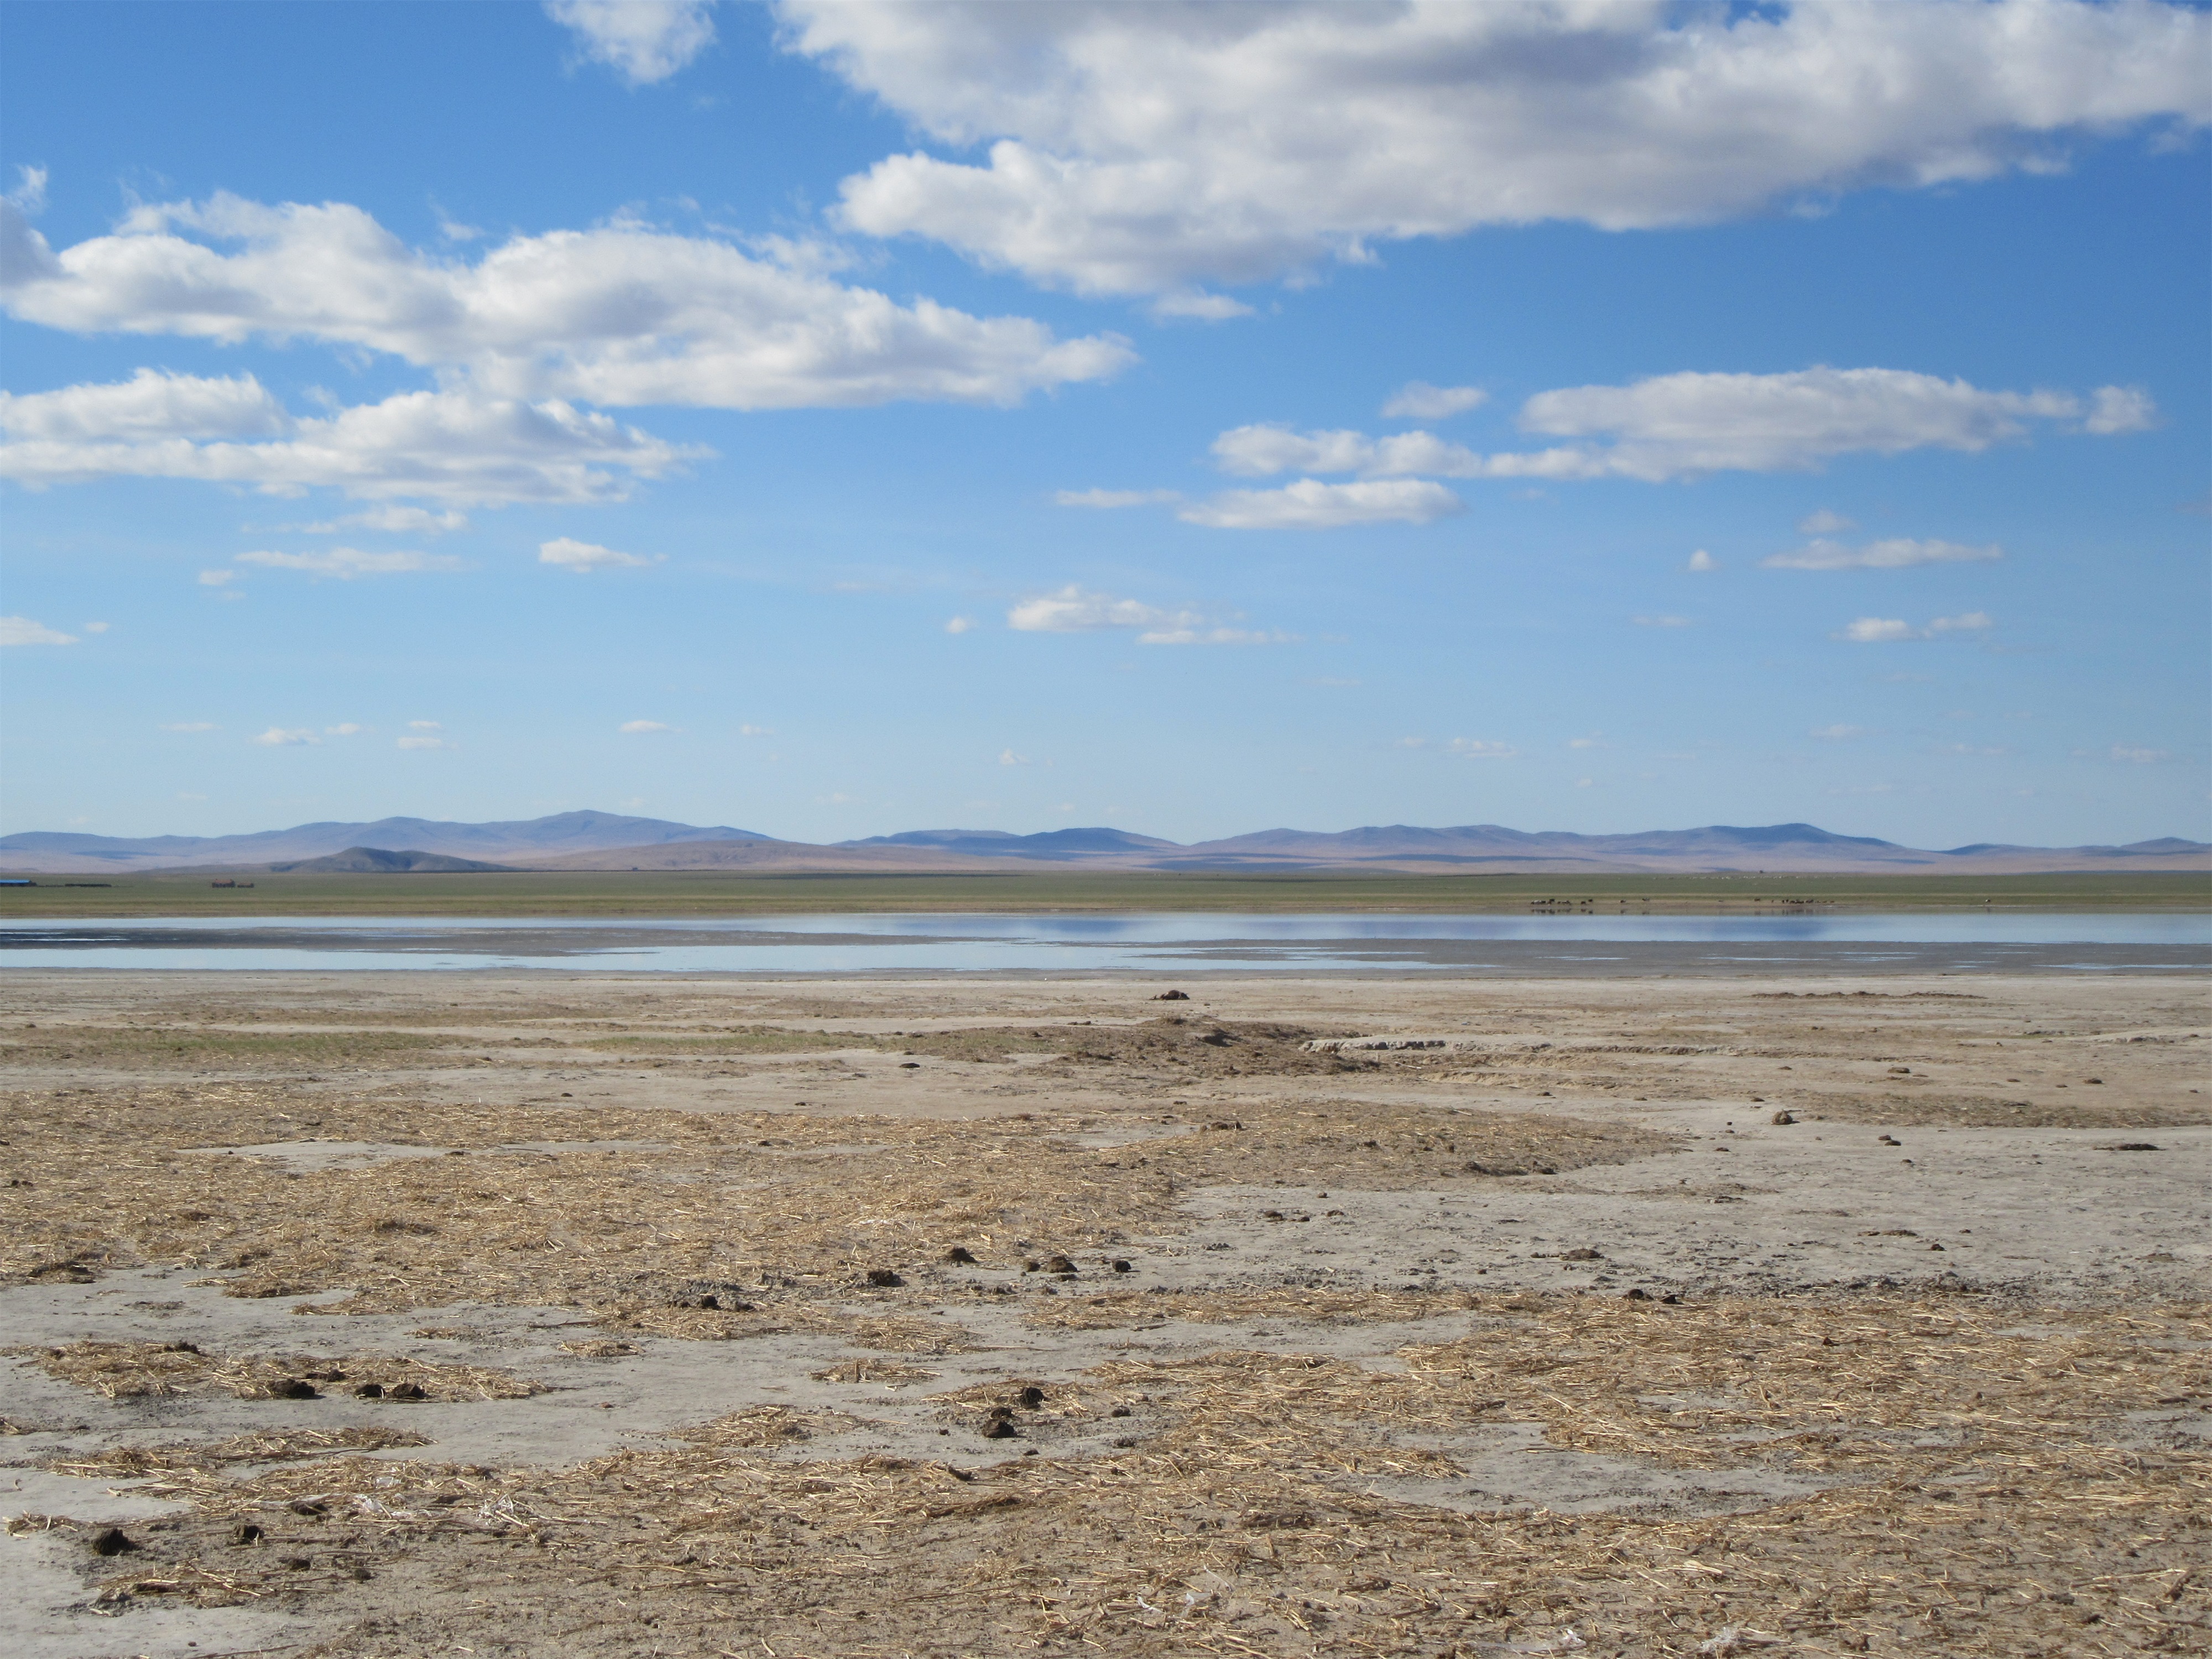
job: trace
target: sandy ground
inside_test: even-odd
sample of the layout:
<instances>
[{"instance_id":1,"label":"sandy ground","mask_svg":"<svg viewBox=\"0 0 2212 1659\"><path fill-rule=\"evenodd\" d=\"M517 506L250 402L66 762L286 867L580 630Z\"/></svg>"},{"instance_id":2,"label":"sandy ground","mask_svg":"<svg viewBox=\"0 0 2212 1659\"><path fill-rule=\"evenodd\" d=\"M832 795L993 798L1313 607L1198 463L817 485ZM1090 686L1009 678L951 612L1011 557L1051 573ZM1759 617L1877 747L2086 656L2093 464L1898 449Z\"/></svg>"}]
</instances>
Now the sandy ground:
<instances>
[{"instance_id":1,"label":"sandy ground","mask_svg":"<svg viewBox=\"0 0 2212 1659\"><path fill-rule=\"evenodd\" d=\"M0 1242L0 1561L16 1654L844 1654L2212 1653L2211 1010L2201 979L2077 975L1538 981L1198 976L1175 1003L1139 979L797 982L474 974L9 974Z\"/></svg>"}]
</instances>

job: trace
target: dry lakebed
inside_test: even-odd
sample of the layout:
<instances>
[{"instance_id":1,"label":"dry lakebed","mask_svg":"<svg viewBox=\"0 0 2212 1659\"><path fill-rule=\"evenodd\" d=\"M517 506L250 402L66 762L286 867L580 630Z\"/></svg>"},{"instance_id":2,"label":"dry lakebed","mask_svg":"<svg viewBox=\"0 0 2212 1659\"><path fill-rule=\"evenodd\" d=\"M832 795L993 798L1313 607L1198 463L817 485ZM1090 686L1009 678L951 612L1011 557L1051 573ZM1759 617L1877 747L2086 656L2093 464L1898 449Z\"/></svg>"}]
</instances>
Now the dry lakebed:
<instances>
[{"instance_id":1,"label":"dry lakebed","mask_svg":"<svg viewBox=\"0 0 2212 1659\"><path fill-rule=\"evenodd\" d=\"M1313 975L806 981L696 975L21 971L7 975L0 1245L0 1556L11 1656L554 1656L2200 1654L2212 1652L2211 1013L2198 973L1419 980Z\"/></svg>"}]
</instances>

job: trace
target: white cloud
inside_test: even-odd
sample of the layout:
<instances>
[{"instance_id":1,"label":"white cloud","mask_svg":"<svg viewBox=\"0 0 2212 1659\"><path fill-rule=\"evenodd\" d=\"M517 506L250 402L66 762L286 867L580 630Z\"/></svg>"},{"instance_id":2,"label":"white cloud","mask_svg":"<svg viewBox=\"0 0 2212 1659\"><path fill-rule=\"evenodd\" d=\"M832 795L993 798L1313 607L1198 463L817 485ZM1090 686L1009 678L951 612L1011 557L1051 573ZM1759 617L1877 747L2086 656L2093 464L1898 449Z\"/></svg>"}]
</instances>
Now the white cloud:
<instances>
[{"instance_id":1,"label":"white cloud","mask_svg":"<svg viewBox=\"0 0 2212 1659\"><path fill-rule=\"evenodd\" d=\"M404 750L437 750L455 749L456 745L443 738L432 736L404 736L395 739L395 747Z\"/></svg>"},{"instance_id":2,"label":"white cloud","mask_svg":"<svg viewBox=\"0 0 2212 1659\"><path fill-rule=\"evenodd\" d=\"M1279 424L1253 424L1223 432L1212 447L1216 463L1224 472L1256 477L1286 471L1361 473L1368 477L1528 477L1568 481L1621 477L1654 483L1722 471L1768 471L1814 469L1837 456L1859 453L1893 454L1928 447L1972 453L2028 436L2035 422L2063 423L2070 431L2117 432L2136 428L2083 419L2085 412L2102 408L2109 387L2085 400L2071 392L1994 392L1910 370L1817 368L1770 375L1680 372L1617 386L1589 386L1540 392L1525 401L1516 418L1522 429L1581 441L1541 450L1484 454L1420 430L1378 438L1350 429L1301 433Z\"/></svg>"},{"instance_id":3,"label":"white cloud","mask_svg":"<svg viewBox=\"0 0 2212 1659\"><path fill-rule=\"evenodd\" d=\"M1955 632L1980 632L1993 627L1993 619L1984 612L1972 612L1952 617L1936 617L1923 628L1916 628L1900 619L1863 617L1855 620L1832 637L1850 642L1871 643L1925 640Z\"/></svg>"},{"instance_id":4,"label":"white cloud","mask_svg":"<svg viewBox=\"0 0 2212 1659\"><path fill-rule=\"evenodd\" d=\"M1571 750L1581 750L1605 747L1601 735L1584 736L1570 739L1567 745Z\"/></svg>"},{"instance_id":5,"label":"white cloud","mask_svg":"<svg viewBox=\"0 0 2212 1659\"><path fill-rule=\"evenodd\" d=\"M2144 389L2105 386L2094 392L2093 405L2083 423L2084 431L2102 435L2147 430L2157 423L2157 411L2154 404Z\"/></svg>"},{"instance_id":6,"label":"white cloud","mask_svg":"<svg viewBox=\"0 0 2212 1659\"><path fill-rule=\"evenodd\" d=\"M1720 568L1719 563L1707 550L1701 549L1693 551L1684 568L1687 572L1702 574L1713 572Z\"/></svg>"},{"instance_id":7,"label":"white cloud","mask_svg":"<svg viewBox=\"0 0 2212 1659\"><path fill-rule=\"evenodd\" d=\"M1660 615L1638 615L1632 618L1635 624L1643 627L1663 629L1680 629L1694 625L1692 618L1678 615L1663 614Z\"/></svg>"},{"instance_id":8,"label":"white cloud","mask_svg":"<svg viewBox=\"0 0 2212 1659\"><path fill-rule=\"evenodd\" d=\"M240 574L234 570L216 568L204 570L198 573L197 579L198 585L212 587L223 587L238 580Z\"/></svg>"},{"instance_id":9,"label":"white cloud","mask_svg":"<svg viewBox=\"0 0 2212 1659\"><path fill-rule=\"evenodd\" d=\"M567 538L562 538L540 544L538 562L568 569L578 574L587 574L597 569L619 568L647 568L665 557L660 555L647 556L623 552Z\"/></svg>"},{"instance_id":10,"label":"white cloud","mask_svg":"<svg viewBox=\"0 0 2212 1659\"><path fill-rule=\"evenodd\" d=\"M663 81L691 63L716 37L710 15L714 0L544 0L545 14L573 33L586 59L612 67L633 87Z\"/></svg>"},{"instance_id":11,"label":"white cloud","mask_svg":"<svg viewBox=\"0 0 2212 1659\"><path fill-rule=\"evenodd\" d=\"M366 727L357 723L347 722L325 727L323 733L326 736L349 736L360 734Z\"/></svg>"},{"instance_id":12,"label":"white cloud","mask_svg":"<svg viewBox=\"0 0 2212 1659\"><path fill-rule=\"evenodd\" d=\"M250 741L262 746L293 746L318 744L321 740L311 728L289 729L272 726L263 732L253 737Z\"/></svg>"},{"instance_id":13,"label":"white cloud","mask_svg":"<svg viewBox=\"0 0 2212 1659\"><path fill-rule=\"evenodd\" d=\"M78 642L76 637L53 629L27 617L17 616L0 617L0 646L25 646L34 645L66 646Z\"/></svg>"},{"instance_id":14,"label":"white cloud","mask_svg":"<svg viewBox=\"0 0 2212 1659\"><path fill-rule=\"evenodd\" d=\"M470 521L465 514L453 510L434 512L422 508L394 505L382 507L329 520L278 526L299 533L322 534L338 533L350 528L400 534L441 534L466 529Z\"/></svg>"},{"instance_id":15,"label":"white cloud","mask_svg":"<svg viewBox=\"0 0 2212 1659\"><path fill-rule=\"evenodd\" d=\"M950 635L958 635L971 631L976 625L973 620L966 617L956 616L947 620L944 626L944 631Z\"/></svg>"},{"instance_id":16,"label":"white cloud","mask_svg":"<svg viewBox=\"0 0 2212 1659\"><path fill-rule=\"evenodd\" d=\"M1194 611L1170 611L1129 599L1121 599L1072 585L1056 592L1022 600L1008 611L1007 625L1016 631L1065 633L1122 628L1151 629L1190 628L1202 624L1206 620Z\"/></svg>"},{"instance_id":17,"label":"white cloud","mask_svg":"<svg viewBox=\"0 0 2212 1659\"><path fill-rule=\"evenodd\" d=\"M1139 644L1162 646L1222 645L1252 645L1300 642L1300 636L1278 631L1249 630L1223 627L1200 629L1177 628L1149 631L1139 635Z\"/></svg>"},{"instance_id":18,"label":"white cloud","mask_svg":"<svg viewBox=\"0 0 2212 1659\"><path fill-rule=\"evenodd\" d=\"M111 624L104 621L88 621L80 624L85 633L96 635L110 631Z\"/></svg>"},{"instance_id":19,"label":"white cloud","mask_svg":"<svg viewBox=\"0 0 2212 1659\"><path fill-rule=\"evenodd\" d=\"M1856 521L1830 509L1822 508L1816 510L1798 522L1796 528L1799 533L1808 536L1827 536L1856 528Z\"/></svg>"},{"instance_id":20,"label":"white cloud","mask_svg":"<svg viewBox=\"0 0 2212 1659\"><path fill-rule=\"evenodd\" d=\"M662 722L647 720L635 720L620 724L617 729L621 734L637 735L673 732L676 729L672 726Z\"/></svg>"},{"instance_id":21,"label":"white cloud","mask_svg":"<svg viewBox=\"0 0 2212 1659\"><path fill-rule=\"evenodd\" d=\"M349 580L362 576L453 571L464 568L459 558L409 550L377 552L338 546L322 552L293 553L276 551L251 551L236 556L238 562L266 568L297 570Z\"/></svg>"},{"instance_id":22,"label":"white cloud","mask_svg":"<svg viewBox=\"0 0 2212 1659\"><path fill-rule=\"evenodd\" d=\"M1229 490L1185 507L1176 515L1185 522L1213 527L1241 529L1321 529L1397 521L1421 525L1464 511L1464 502L1450 490L1427 480L1393 479L1332 484L1305 477L1277 490Z\"/></svg>"},{"instance_id":23,"label":"white cloud","mask_svg":"<svg viewBox=\"0 0 2212 1659\"><path fill-rule=\"evenodd\" d=\"M1856 725L1838 723L1813 730L1808 734L1814 738L1834 741L1844 741L1864 735L1865 728Z\"/></svg>"},{"instance_id":24,"label":"white cloud","mask_svg":"<svg viewBox=\"0 0 2212 1659\"><path fill-rule=\"evenodd\" d=\"M1443 745L1445 752L1458 757L1472 759L1501 759L1516 757L1518 751L1512 744L1504 742L1454 738Z\"/></svg>"},{"instance_id":25,"label":"white cloud","mask_svg":"<svg viewBox=\"0 0 2212 1659\"><path fill-rule=\"evenodd\" d=\"M2114 744L2110 751L2110 757L2115 762L2140 764L2154 764L2171 759L2170 752L2161 750L2142 746Z\"/></svg>"},{"instance_id":26,"label":"white cloud","mask_svg":"<svg viewBox=\"0 0 2212 1659\"><path fill-rule=\"evenodd\" d=\"M1054 498L1057 505L1098 509L1111 509L1176 502L1182 499L1181 492L1170 489L1128 490L1093 489L1081 491L1067 490L1057 491Z\"/></svg>"},{"instance_id":27,"label":"white cloud","mask_svg":"<svg viewBox=\"0 0 2212 1659\"><path fill-rule=\"evenodd\" d=\"M739 726L738 731L740 737L750 738L775 735L775 729L756 725L745 724Z\"/></svg>"},{"instance_id":28,"label":"white cloud","mask_svg":"<svg viewBox=\"0 0 2212 1659\"><path fill-rule=\"evenodd\" d=\"M424 732L436 732L443 729L441 722L429 720L414 720L408 722L410 729Z\"/></svg>"},{"instance_id":29,"label":"white cloud","mask_svg":"<svg viewBox=\"0 0 2212 1659\"><path fill-rule=\"evenodd\" d=\"M1056 592L1021 601L1007 613L1008 626L1017 631L1066 633L1120 629L1139 629L1138 644L1155 646L1242 645L1297 642L1297 635L1218 625L1198 611L1168 610L1071 586Z\"/></svg>"},{"instance_id":30,"label":"white cloud","mask_svg":"<svg viewBox=\"0 0 2212 1659\"><path fill-rule=\"evenodd\" d=\"M2003 557L2002 549L1995 544L1972 545L1945 541L1899 538L1875 542L1855 548L1828 539L1814 539L1799 550L1771 556L1760 562L1763 568L1814 570L1899 568L1938 562L1991 561Z\"/></svg>"},{"instance_id":31,"label":"white cloud","mask_svg":"<svg viewBox=\"0 0 2212 1659\"><path fill-rule=\"evenodd\" d=\"M81 384L45 392L13 394L0 391L0 429L14 441L64 445L101 441L132 442L175 439L254 438L280 435L289 430L292 417L252 375L216 378L183 375L141 368L128 382Z\"/></svg>"},{"instance_id":32,"label":"white cloud","mask_svg":"<svg viewBox=\"0 0 2212 1659\"><path fill-rule=\"evenodd\" d=\"M1622 476L1654 481L1718 471L1771 471L1813 468L1835 456L1856 453L1893 454L1926 447L1974 453L2027 435L2031 422L2073 422L2083 414L2084 403L2071 392L1986 391L1965 382L1899 369L1819 368L1773 374L1678 373L1617 386L1591 386L1540 392L1525 403L1519 419L1525 428L1556 437L1609 439L1606 447L1578 451L1596 475Z\"/></svg>"},{"instance_id":33,"label":"white cloud","mask_svg":"<svg viewBox=\"0 0 2212 1659\"><path fill-rule=\"evenodd\" d=\"M1009 747L1002 750L997 757L997 763L1005 767L1014 767L1030 764L1028 757L1020 755Z\"/></svg>"},{"instance_id":34,"label":"white cloud","mask_svg":"<svg viewBox=\"0 0 2212 1659\"><path fill-rule=\"evenodd\" d=\"M1196 290L1184 290L1161 295L1149 307L1156 319L1189 319L1208 321L1223 321L1255 314L1253 307L1228 296Z\"/></svg>"},{"instance_id":35,"label":"white cloud","mask_svg":"<svg viewBox=\"0 0 2212 1659\"><path fill-rule=\"evenodd\" d=\"M636 479L662 477L711 452L665 443L638 429L556 400L536 404L477 397L465 391L415 392L313 417L283 416L283 436L256 441L204 436L199 404L178 396L179 430L159 436L149 427L151 400L109 399L92 395L133 386L82 386L17 399L2 416L9 432L31 431L0 445L0 475L33 489L118 477L173 477L246 486L272 495L296 495L310 487L330 487L362 499L411 496L472 505L522 501L592 501L623 498ZM34 408L21 428L15 418L38 398L67 400L67 422L55 413L60 403ZM116 429L99 431L97 422L112 414ZM258 392L251 375L240 378Z\"/></svg>"},{"instance_id":36,"label":"white cloud","mask_svg":"<svg viewBox=\"0 0 2212 1659\"><path fill-rule=\"evenodd\" d=\"M2193 9L2141 0L1925 0L1910 7L1818 4L1734 9L1421 0L1386 6L859 5L845 0L781 0L787 48L812 57L945 146L983 149L977 161L915 152L888 157L841 185L843 222L872 235L924 234L1040 281L1094 293L1181 293L1200 282L1263 280L1329 260L1369 261L1374 242L1565 219L1614 230L1711 222L1801 196L1876 185L1922 188L2063 165L2064 142L2168 118L2201 124L2212 112L2203 66L2212 50L2212 21Z\"/></svg>"},{"instance_id":37,"label":"white cloud","mask_svg":"<svg viewBox=\"0 0 2212 1659\"><path fill-rule=\"evenodd\" d=\"M132 211L117 232L53 252L14 209L0 204L12 247L0 296L15 318L71 331L178 335L222 341L308 339L373 350L465 377L447 392L476 404L574 400L602 405L684 404L736 409L866 406L906 399L1013 404L1035 390L1113 375L1133 358L1118 335L1060 341L1045 325L1024 317L978 318L923 299L902 307L878 291L842 286L824 273L820 251L787 242L763 242L757 255L713 237L676 235L627 219L587 230L514 237L470 262L412 250L361 209L342 203L268 205L220 194L203 203L149 204ZM248 378L227 419L277 418Z\"/></svg>"},{"instance_id":38,"label":"white cloud","mask_svg":"<svg viewBox=\"0 0 2212 1659\"><path fill-rule=\"evenodd\" d=\"M1386 418L1443 419L1470 410L1487 401L1488 392L1474 386L1440 387L1417 380L1404 386L1384 403L1380 412Z\"/></svg>"},{"instance_id":39,"label":"white cloud","mask_svg":"<svg viewBox=\"0 0 2212 1659\"><path fill-rule=\"evenodd\" d=\"M214 723L203 721L163 723L157 728L165 732L178 733L190 733L212 731L219 729Z\"/></svg>"}]
</instances>

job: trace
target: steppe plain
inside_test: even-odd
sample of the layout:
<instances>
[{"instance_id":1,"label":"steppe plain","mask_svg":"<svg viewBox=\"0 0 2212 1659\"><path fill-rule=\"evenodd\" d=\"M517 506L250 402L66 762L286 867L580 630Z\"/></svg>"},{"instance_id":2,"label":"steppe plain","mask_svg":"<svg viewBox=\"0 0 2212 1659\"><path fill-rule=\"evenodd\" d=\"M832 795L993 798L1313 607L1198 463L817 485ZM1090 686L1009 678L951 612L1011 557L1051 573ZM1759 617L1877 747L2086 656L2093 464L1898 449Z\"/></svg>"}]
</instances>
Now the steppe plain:
<instances>
[{"instance_id":1,"label":"steppe plain","mask_svg":"<svg viewBox=\"0 0 2212 1659\"><path fill-rule=\"evenodd\" d=\"M2113 1654L2212 1652L2212 1018L2201 975L1482 980L1345 975L793 981L579 975L20 972L8 974L0 1229L0 1547L15 1654L171 1656L1235 1654ZM1342 1037L1421 1040L1426 1048L1316 1048Z\"/></svg>"}]
</instances>

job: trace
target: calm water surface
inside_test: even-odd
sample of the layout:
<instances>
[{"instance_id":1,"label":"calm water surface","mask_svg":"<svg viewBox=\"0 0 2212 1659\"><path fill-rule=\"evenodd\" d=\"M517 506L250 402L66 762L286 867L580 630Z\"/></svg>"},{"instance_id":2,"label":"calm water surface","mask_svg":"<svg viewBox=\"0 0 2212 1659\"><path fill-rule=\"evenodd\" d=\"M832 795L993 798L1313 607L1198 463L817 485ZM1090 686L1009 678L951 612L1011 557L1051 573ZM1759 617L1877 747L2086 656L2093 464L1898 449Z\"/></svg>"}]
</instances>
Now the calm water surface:
<instances>
[{"instance_id":1,"label":"calm water surface","mask_svg":"<svg viewBox=\"0 0 2212 1659\"><path fill-rule=\"evenodd\" d=\"M594 921L422 918L194 918L0 922L0 968L301 969L517 969L757 974L1379 969L1506 972L1833 971L1972 971L2008 968L2200 970L2212 964L2212 915L1937 913L1713 916L1626 915L1466 915L1155 914L1042 915L901 914L781 916L718 921Z\"/></svg>"}]
</instances>

